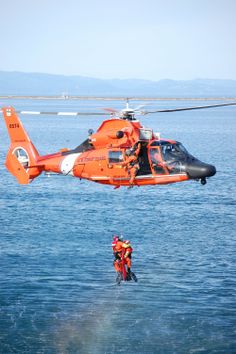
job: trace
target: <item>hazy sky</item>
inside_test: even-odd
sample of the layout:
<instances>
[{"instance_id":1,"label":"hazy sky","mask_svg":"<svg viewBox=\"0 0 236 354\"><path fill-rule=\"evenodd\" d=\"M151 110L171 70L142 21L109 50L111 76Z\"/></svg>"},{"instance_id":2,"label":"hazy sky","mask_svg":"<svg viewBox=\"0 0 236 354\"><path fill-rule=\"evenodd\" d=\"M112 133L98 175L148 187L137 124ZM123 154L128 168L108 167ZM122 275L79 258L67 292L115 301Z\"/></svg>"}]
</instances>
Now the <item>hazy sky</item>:
<instances>
[{"instance_id":1,"label":"hazy sky","mask_svg":"<svg viewBox=\"0 0 236 354\"><path fill-rule=\"evenodd\" d=\"M0 70L12 71L41 72L69 75L78 75L102 78L139 78L155 80L168 78L173 79L215 78L226 79L236 79L236 0L54 0L0 0L1 9L0 32L1 53L0 60Z\"/></svg>"}]
</instances>

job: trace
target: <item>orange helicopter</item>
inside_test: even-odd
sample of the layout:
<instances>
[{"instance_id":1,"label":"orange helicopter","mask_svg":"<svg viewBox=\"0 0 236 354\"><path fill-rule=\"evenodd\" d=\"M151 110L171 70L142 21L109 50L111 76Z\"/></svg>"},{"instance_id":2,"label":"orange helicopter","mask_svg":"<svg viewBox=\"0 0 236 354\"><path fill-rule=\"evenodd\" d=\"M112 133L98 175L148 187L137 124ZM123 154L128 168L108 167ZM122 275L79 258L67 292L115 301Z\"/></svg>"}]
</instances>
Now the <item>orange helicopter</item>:
<instances>
[{"instance_id":1,"label":"orange helicopter","mask_svg":"<svg viewBox=\"0 0 236 354\"><path fill-rule=\"evenodd\" d=\"M85 179L102 184L112 185L116 188L123 186L138 186L162 184L166 184L191 180L200 180L202 184L206 184L206 178L215 175L216 169L213 165L202 162L188 153L188 152L180 142L172 140L161 139L159 135L155 134L152 129L143 127L136 118L136 114L147 114L163 112L172 112L176 111L235 105L235 102L203 106L151 111L141 111L139 107L132 110L127 99L126 108L120 111L107 109L110 118L104 121L95 133L91 132L87 139L73 150L63 149L51 155L40 156L24 128L17 114L51 114L47 112L36 112L24 111L16 112L13 107L6 107L2 108L11 143L6 159L5 165L8 170L17 180L21 184L27 184L31 182L44 171L73 176L81 179ZM74 112L51 112L52 114L65 115L86 115L86 113ZM105 113L88 113L87 114L100 115Z\"/></svg>"}]
</instances>

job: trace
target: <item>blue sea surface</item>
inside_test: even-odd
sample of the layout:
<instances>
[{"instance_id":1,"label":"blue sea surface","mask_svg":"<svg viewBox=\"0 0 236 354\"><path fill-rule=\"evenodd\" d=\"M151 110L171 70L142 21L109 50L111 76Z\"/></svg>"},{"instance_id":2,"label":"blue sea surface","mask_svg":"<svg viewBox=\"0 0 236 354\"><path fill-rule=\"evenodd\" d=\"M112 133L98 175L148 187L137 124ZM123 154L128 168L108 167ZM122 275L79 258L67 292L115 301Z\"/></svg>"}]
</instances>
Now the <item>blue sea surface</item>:
<instances>
[{"instance_id":1,"label":"blue sea surface","mask_svg":"<svg viewBox=\"0 0 236 354\"><path fill-rule=\"evenodd\" d=\"M236 107L222 107L206 110L156 114L140 117L143 125L152 128L164 137L181 141L191 154L217 167L217 174L208 180L207 186L191 181L163 186L149 186L130 189L105 186L67 176L40 176L30 185L22 186L6 171L4 163L9 141L3 119L0 115L0 337L0 353L87 354L111 354L122 353L131 354L236 353L236 280L235 233L236 217L235 213L236 197ZM89 127L97 130L104 117L22 116L22 122L40 154L53 153L64 147L73 148L86 138ZM2 100L1 105L13 105L19 110L99 110L107 106L122 108L123 102L54 100ZM126 239L130 239L133 247L133 269L138 278L138 283L129 282L116 286L111 245L113 233L123 234ZM149 109L189 105L189 102L162 101L149 104ZM205 102L192 102L201 105Z\"/></svg>"}]
</instances>

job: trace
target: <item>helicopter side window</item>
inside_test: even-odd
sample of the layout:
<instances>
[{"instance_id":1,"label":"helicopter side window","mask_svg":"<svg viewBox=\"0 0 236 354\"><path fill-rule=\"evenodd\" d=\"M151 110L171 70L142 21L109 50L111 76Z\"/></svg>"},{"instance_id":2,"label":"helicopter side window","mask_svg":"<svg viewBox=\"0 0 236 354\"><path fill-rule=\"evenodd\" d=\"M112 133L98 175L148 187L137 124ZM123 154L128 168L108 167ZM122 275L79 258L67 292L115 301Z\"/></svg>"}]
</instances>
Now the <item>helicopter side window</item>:
<instances>
[{"instance_id":1,"label":"helicopter side window","mask_svg":"<svg viewBox=\"0 0 236 354\"><path fill-rule=\"evenodd\" d=\"M108 155L109 161L109 163L119 163L123 161L123 155L121 151L109 151L109 157Z\"/></svg>"}]
</instances>

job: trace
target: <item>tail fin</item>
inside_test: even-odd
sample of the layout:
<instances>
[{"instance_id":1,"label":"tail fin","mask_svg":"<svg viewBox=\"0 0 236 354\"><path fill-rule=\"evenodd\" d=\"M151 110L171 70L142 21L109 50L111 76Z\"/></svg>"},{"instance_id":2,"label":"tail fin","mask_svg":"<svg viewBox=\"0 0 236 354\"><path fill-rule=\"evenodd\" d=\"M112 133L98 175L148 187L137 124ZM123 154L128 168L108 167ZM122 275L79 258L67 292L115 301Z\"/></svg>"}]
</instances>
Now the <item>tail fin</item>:
<instances>
[{"instance_id":1,"label":"tail fin","mask_svg":"<svg viewBox=\"0 0 236 354\"><path fill-rule=\"evenodd\" d=\"M4 117L8 131L11 143L6 159L5 165L9 172L14 175L20 184L28 184L36 177L41 173L41 169L37 162L39 155L37 151L26 132L23 126L14 109L15 108L10 107L6 108L2 108Z\"/></svg>"}]
</instances>

